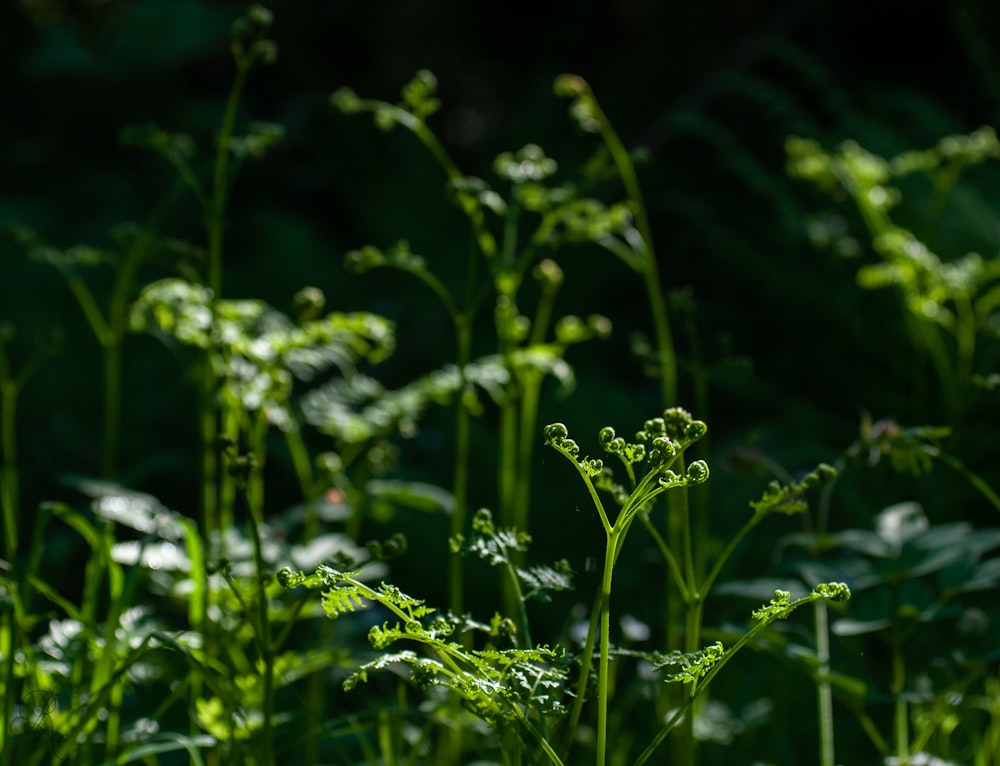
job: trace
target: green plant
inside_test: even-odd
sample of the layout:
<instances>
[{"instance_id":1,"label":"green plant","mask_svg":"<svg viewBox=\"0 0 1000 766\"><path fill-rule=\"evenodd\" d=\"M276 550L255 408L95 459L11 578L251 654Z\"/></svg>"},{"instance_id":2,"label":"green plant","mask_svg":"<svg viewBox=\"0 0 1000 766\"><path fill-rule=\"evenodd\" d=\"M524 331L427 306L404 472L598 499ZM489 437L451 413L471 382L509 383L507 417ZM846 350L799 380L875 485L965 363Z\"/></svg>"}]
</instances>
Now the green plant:
<instances>
[{"instance_id":1,"label":"green plant","mask_svg":"<svg viewBox=\"0 0 1000 766\"><path fill-rule=\"evenodd\" d=\"M836 575L845 578L855 595L854 616L831 619L822 603L817 603L811 646L792 634L766 636L763 645L815 680L819 694L821 763L834 764L834 703L852 714L885 764L919 763L921 758L967 759L987 757L988 749L975 742L979 716L975 691L990 684L997 653L985 637L991 634L987 592L997 589L999 568L993 552L1000 543L997 528L975 528L967 521L932 524L924 508L916 501L895 503L873 516L874 530L853 528L830 531L830 513L836 484L826 486L814 513L803 517L803 531L784 536L777 545L785 570L806 581ZM882 466L909 476L922 476L939 463L957 469L995 509L1000 509L992 488L941 447L950 432L941 428L903 428L894 422L864 420L860 436L837 461L838 484L860 469L876 471ZM863 645L865 652L887 653L885 672L860 671L845 658L853 645ZM747 580L722 584L720 592L756 597L774 585L774 579ZM779 476L787 476L785 470L760 455L758 462ZM831 636L844 645L837 664L832 663Z\"/></svg>"},{"instance_id":2,"label":"green plant","mask_svg":"<svg viewBox=\"0 0 1000 766\"><path fill-rule=\"evenodd\" d=\"M446 172L451 198L469 218L472 231L464 300L453 299L443 281L404 242L385 252L369 246L349 255L348 263L358 271L391 265L420 279L441 299L455 325L461 396L455 401L458 408L453 491L452 536L464 530L468 471L470 408L469 385L471 329L484 293L479 284L479 258L485 262L495 297L495 326L503 384L494 396L500 407L501 430L498 451L498 508L502 523L524 530L529 529L530 471L542 379L552 373L566 383L571 371L562 359L567 345L594 335L604 338L611 329L607 318L594 315L585 324L575 317L566 317L555 325L556 343L545 343L556 294L565 277L553 258L565 244L591 243L619 258L643 282L656 342L646 352L648 368L659 381L663 407L677 404L678 378L675 349L651 229L634 162L584 79L574 75L559 76L554 86L557 94L571 99L570 115L584 132L598 134L602 141L576 181L551 184L558 165L534 143L496 157L493 170L511 189L505 197L484 180L463 175L426 122L439 108L434 75L423 70L403 88L400 104L361 98L345 87L333 94L333 102L343 113L371 112L379 129L388 130L397 124L413 132ZM686 548L690 523L687 493L682 490L668 496L671 511L666 518L666 544L679 561L690 553L692 566L701 566L703 550ZM681 601L670 596L664 620L671 646L682 642L692 650L699 644L699 624L685 621ZM520 313L518 296L530 268L542 288L533 319ZM449 579L452 611L463 611L462 562L452 559ZM612 180L624 186L625 199L607 205L592 191ZM508 613L518 609L513 591L505 590ZM694 738L688 719L688 751ZM697 397L705 400L703 379Z\"/></svg>"},{"instance_id":3,"label":"green plant","mask_svg":"<svg viewBox=\"0 0 1000 766\"><path fill-rule=\"evenodd\" d=\"M816 141L793 137L787 143L790 174L811 181L829 194L845 192L853 201L870 238L876 261L859 267L856 280L863 289L896 288L902 299L903 314L914 349L926 356L936 374L949 420L958 417L972 381L979 338L995 338L995 314L1000 301L1000 260L972 252L957 255L971 238L956 236L950 228L956 198L961 199L957 185L963 171L1000 156L1000 145L992 128L984 127L971 134L946 136L930 149L904 152L889 159L872 153L853 141L844 142L833 152L824 151ZM857 255L859 247L841 222L818 219L812 229L817 244L839 247L842 252ZM902 185L908 189L907 203L918 211L904 210L895 218L891 211L903 205ZM976 217L972 203L964 215L977 228L990 225ZM993 236L988 230L981 232L987 240Z\"/></svg>"},{"instance_id":4,"label":"green plant","mask_svg":"<svg viewBox=\"0 0 1000 766\"><path fill-rule=\"evenodd\" d=\"M14 338L14 326L7 321L0 324L0 508L4 537L3 560L0 569L0 584L2 588L3 619L0 625L0 654L4 658L0 678L3 683L2 706L0 710L4 722L13 720L16 701L16 654L31 627L32 620L25 596L24 581L34 575L40 560L36 550L30 558L24 576L19 570L21 556L21 506L20 502L17 427L17 410L18 400L27 382L37 373L45 358L52 350L51 345L40 347L18 370L13 367L8 348ZM0 753L12 751L8 741L10 732L3 726L0 735Z\"/></svg>"},{"instance_id":5,"label":"green plant","mask_svg":"<svg viewBox=\"0 0 1000 766\"><path fill-rule=\"evenodd\" d=\"M24 420L35 392L54 397L74 386L51 375L47 344L27 355L0 323L0 504L3 516L0 568L0 766L47 763L156 766L478 763L729 764L738 745L768 763L809 759L796 749L812 734L749 730L760 679L786 709L805 711L809 684L774 683L768 657L721 674L744 648L764 649L816 682L820 766L874 752L887 764L951 761L995 765L1000 718L989 594L997 587L996 531L938 515L1000 509L987 456L962 451L991 429L985 403L995 386L995 258L971 256L955 219L994 227L987 197L969 193L967 169L997 153L988 130L886 161L849 144L829 154L808 142L790 141L793 169L837 194L847 191L875 241L876 258L858 271L862 286L896 285L911 346L932 361L946 405L941 427L902 428L893 420L871 421L835 465L796 473L759 454L777 479L745 513L728 465L708 448L705 425L677 406L688 397L708 421L709 386L727 380L700 350L717 310L728 289L716 266L792 317L805 302L782 272L801 226L798 198L748 132L734 131L714 109L672 110L666 123L687 148L709 146L733 182L703 193L670 176L670 189L640 186L641 153L628 151L586 81L570 74L555 81L577 127L597 139L592 156L575 167L561 158L574 148L550 135L559 160L532 142L498 155L480 178L465 174L444 140L451 116L439 104L435 76L420 70L395 104L340 90L331 99L341 112L371 114L380 129L401 128L415 137L442 170L447 198L459 210L469 251L457 270L448 258L450 232L391 232L394 209L378 209L380 243L347 253L348 271L396 268L426 288L453 331L451 358L408 320L421 292L393 291L390 305L407 319L398 326L364 309L344 312L325 271L310 272L295 297L237 298L231 252L267 228L255 220L241 239L233 189L245 161L269 154L284 130L273 123L243 123L249 74L276 56L271 12L255 4L232 30L234 76L210 150L199 156L196 139L151 125L127 128L120 138L166 159L176 178L143 223L116 226L107 247L51 245L78 236L44 226L13 228L18 248L64 280L86 322L67 364L97 351L104 369L100 423L83 467L64 463L45 429ZM797 74L782 88L753 71L725 73L716 89L808 136L823 126L795 88L822 90L816 102L867 138L878 131L804 50L780 43L765 45L770 64ZM636 317L610 299L565 310L579 287L617 277L608 264L623 265L650 332L598 375L578 343L611 338L611 319ZM660 413L627 439L606 427L597 437L600 459L585 455L553 416L548 377L563 396L579 383L583 396L557 404L568 423L599 393L601 415L652 407ZM792 392L758 376L774 407L760 424L802 462L800 406L815 385ZM174 377L129 390L127 374L166 349L194 396L166 398ZM918 475L920 504L886 504L898 484L857 478L864 463ZM705 252L713 253L710 304L681 286ZM837 371L856 369L872 342L821 346ZM780 565L742 540L766 518L779 537ZM550 464L539 477L539 464L556 453L574 465L583 511ZM692 223L671 231L669 260L653 246L654 225L665 212ZM904 358L908 348L877 351L904 364L916 407L937 408ZM296 224L278 215L276 247L294 250ZM926 473L940 463L962 478L960 492ZM398 348L404 358L380 382L370 370ZM777 216L763 216L744 200L746 190L768 200ZM278 172L262 185L269 214L281 187ZM180 410L145 424L161 401L186 401ZM740 744L698 745L712 726ZM838 236L841 219L827 215L809 229ZM729 407L716 439L730 442L737 419ZM260 108L294 115L288 100L265 97ZM729 608L726 595L750 596L759 609ZM782 619L811 604L814 624ZM849 616L827 604L849 596L858 593ZM200 245L166 238L164 231L185 229ZM822 389L848 401L843 376ZM29 475L53 501L36 506ZM122 448L127 436L143 443L143 458ZM21 258L14 275L44 273ZM23 330L17 301L2 305ZM158 497L136 490L152 477ZM560 535L568 517L581 535Z\"/></svg>"},{"instance_id":6,"label":"green plant","mask_svg":"<svg viewBox=\"0 0 1000 766\"><path fill-rule=\"evenodd\" d=\"M368 634L371 645L382 653L398 642L412 642L423 647L423 655L409 649L382 654L362 666L343 683L346 690L367 679L369 671L409 664L411 681L422 691L439 686L450 690L493 729L505 763L521 763L535 742L552 764L566 763L574 747L586 701L596 704L595 763L606 764L609 749L608 716L612 693L611 666L616 657L629 655L611 643L612 582L632 522L640 520L657 541L692 620L700 620L705 598L727 559L746 533L771 513L799 513L807 507L801 495L832 480L833 470L824 465L795 485L774 485L752 506L755 513L725 549L704 581L694 582L684 573L648 518L657 495L708 480L707 464L695 460L682 476L670 470L684 450L707 432L704 424L677 407L645 423L634 442L627 442L608 427L599 434L602 449L622 462L631 490L617 484L601 459L584 458L562 423L545 427L546 443L573 463L586 486L607 538L600 588L595 596L587 636L572 663L578 666L575 680L571 677L568 648L534 644L524 603L536 594L569 588L568 566L520 568L513 557L525 551L530 538L518 529L497 527L486 509L476 513L472 538L456 537L452 551L472 553L504 568L520 607L515 621L496 613L489 623L477 623L454 613L429 620L435 610L387 583L372 588L352 573L321 566L311 575L285 568L278 578L288 589L300 586L321 590L324 610L333 619L371 605L381 607L397 622L374 626ZM787 592L777 592L771 602L753 614L758 623L726 649L720 642L694 651L634 654L647 658L655 669L672 669L663 680L689 684L685 703L671 714L635 763L645 763L716 675L736 653L774 620L785 618L798 607L825 598L841 602L851 595L845 584L830 583L816 587L810 595L793 601ZM488 645L480 651L463 632L485 633ZM609 513L601 497L603 491L619 508L616 514ZM549 734L561 729L560 744ZM636 469L645 464L649 467L640 477ZM591 686L596 663L596 682Z\"/></svg>"},{"instance_id":7,"label":"green plant","mask_svg":"<svg viewBox=\"0 0 1000 766\"><path fill-rule=\"evenodd\" d=\"M470 416L480 408L472 386L483 381L499 406L501 426L497 470L499 511L503 523L526 530L529 526L530 476L541 386L546 375L556 376L567 390L572 385L572 370L563 359L568 346L591 338L604 338L611 332L609 319L596 314L584 320L572 315L552 323L555 299L564 278L562 270L550 256L564 240L613 243L616 248L626 247L617 235L630 226L630 213L623 204L609 210L595 200L580 199L572 186L549 187L546 182L557 170L556 162L534 143L496 157L493 172L510 191L504 196L483 179L462 174L426 121L440 108L433 73L421 70L403 89L400 104L361 98L346 87L333 94L332 103L344 113L372 113L377 126L386 131L397 125L412 132L446 172L449 197L468 218L472 233L463 295L459 299L446 287L447 281L403 241L385 251L369 245L348 255L347 264L358 273L388 266L407 272L425 284L442 303L455 329L457 383L455 453L451 534L465 532L469 465ZM497 353L482 360L472 360L472 330L487 296L486 289L492 292ZM452 611L462 612L464 587L461 562L453 560L449 580ZM530 274L542 288L533 316L522 314L519 295ZM490 376L475 373L485 365L496 372ZM482 284L483 265L489 281ZM546 339L554 329L554 340Z\"/></svg>"},{"instance_id":8,"label":"green plant","mask_svg":"<svg viewBox=\"0 0 1000 766\"><path fill-rule=\"evenodd\" d=\"M13 375L4 347L0 367L4 408L4 537L11 576L3 581L12 609L4 611L4 720L21 720L17 747L3 748L4 757L26 763L34 734L44 729L54 746L32 753L33 761L125 762L183 749L200 762L199 749L207 749L207 762L273 763L278 689L323 667L319 654L279 652L298 620L302 604L286 610L272 600L275 551L267 551L263 473L271 425L283 432L306 502L305 532L312 543L320 543L317 496L320 491L290 403L293 382L336 367L348 375L362 357L374 361L392 351L392 325L375 315L334 313L321 317L324 295L313 287L296 296L294 321L260 301L221 298L223 241L226 202L239 160L260 156L281 134L275 125L251 125L247 136L235 135L239 101L249 71L260 61L273 61L276 49L266 34L273 17L257 4L233 28L233 52L237 73L222 120L210 183L203 183L190 137L147 126L124 131L123 142L147 147L166 157L206 215L206 264L198 263L199 248L160 239L155 230L177 199L176 190L167 195L146 227L124 226L116 233L124 251L120 256L80 245L61 252L24 227L14 230L21 245L33 257L56 266L65 277L105 354L104 472L115 474L121 411L123 349L126 330L154 333L196 369L201 381L202 501L197 524L168 512L156 500L114 486L73 479L73 485L97 497L88 511L57 502L34 518L29 555L21 551L13 416L17 396L41 357ZM179 655L182 680L151 713L154 723L189 704L194 716L186 725L192 733L158 741L127 725L122 702L134 690L136 673L145 681L179 671L163 653ZM89 550L79 607L38 574L45 547L41 544L53 514L83 539ZM172 631L158 621L141 619L132 604L162 568L159 586L184 607L172 616L191 633ZM81 276L80 267L107 260L117 264L108 310L102 313L96 293ZM160 253L186 256L171 259L185 277L149 281L136 292L140 267ZM40 639L31 605L42 598L62 615ZM115 535L121 525L147 536L133 553ZM36 715L16 712L42 696L53 703ZM138 567L124 570L121 558ZM177 581L161 582L168 571Z\"/></svg>"}]
</instances>

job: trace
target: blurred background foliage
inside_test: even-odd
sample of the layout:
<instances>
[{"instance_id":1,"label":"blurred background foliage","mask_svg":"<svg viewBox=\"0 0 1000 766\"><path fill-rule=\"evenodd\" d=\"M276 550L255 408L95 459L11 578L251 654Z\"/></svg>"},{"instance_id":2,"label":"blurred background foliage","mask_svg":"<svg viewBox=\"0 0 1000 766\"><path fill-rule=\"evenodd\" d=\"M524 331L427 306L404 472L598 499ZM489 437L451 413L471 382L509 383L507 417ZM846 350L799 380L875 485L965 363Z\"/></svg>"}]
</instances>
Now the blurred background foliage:
<instances>
[{"instance_id":1,"label":"blurred background foliage","mask_svg":"<svg viewBox=\"0 0 1000 766\"><path fill-rule=\"evenodd\" d=\"M856 264L812 247L808 227L830 203L815 190L786 176L784 146L790 133L815 139L828 148L848 138L884 156L931 145L943 136L995 121L1000 109L1000 66L990 41L1000 13L991 3L966 1L948 4L795 2L672 4L636 1L574 6L511 5L492 13L461 2L275 3L278 64L254 73L240 117L283 124L285 136L265 161L246 165L237 183L228 225L227 297L260 297L287 311L294 291L308 282L324 289L333 308L374 310L402 323L399 351L380 374L397 385L445 361L452 350L437 342L447 319L400 274L361 278L344 273L342 254L367 242L381 247L406 238L415 251L461 271L467 236L461 215L446 203L439 170L402 130L381 136L363 120L343 118L330 108L326 96L341 84L390 101L418 67L437 73L444 107L434 124L466 173L485 176L495 155L535 141L569 171L587 156L592 144L575 134L550 86L556 74L572 70L588 79L627 144L648 151L642 175L668 290L677 290L674 312L685 378L684 404L694 408L690 374L697 350L710 380L710 422L718 445L753 438L788 465L806 465L853 439L861 410L905 421L935 421L934 400L914 401L910 377L922 374L905 351L892 295L858 291L853 280ZM109 248L117 223L144 220L174 184L173 171L158 158L119 144L122 127L150 123L192 135L207 162L233 65L223 42L242 2L186 0L17 0L0 9L4 118L0 126L0 221L25 223L60 249L78 243ZM93 468L98 457L86 438L96 421L97 357L59 273L23 258L5 241L0 289L4 317L16 320L20 344L32 344L32 334L59 328L65 351L23 401L25 466ZM618 342L594 346L578 358L580 387L570 402L553 407L563 420L629 422L639 389L653 402L655 389L624 355L630 332L647 329L627 271L585 248L576 249L562 305L566 311L611 313ZM131 431L131 468L149 480L182 467L184 438L173 415L186 393L153 386L166 362L148 339L133 337L126 414L144 425ZM989 252L1000 235L990 195L996 193L996 170L980 167L959 211L977 217L978 250ZM195 203L182 199L161 227L169 236L198 242L201 224ZM419 443L418 461L432 472L448 434L428 432ZM143 466L142 459L168 460L174 447L174 468ZM41 492L27 476L27 500ZM848 212L832 224L853 226ZM859 258L868 247L857 229Z\"/></svg>"},{"instance_id":2,"label":"blurred background foliage","mask_svg":"<svg viewBox=\"0 0 1000 766\"><path fill-rule=\"evenodd\" d=\"M320 286L332 311L373 310L399 323L398 351L374 373L395 388L454 359L447 316L404 275L385 272L359 277L344 270L343 255L367 243L385 248L399 240L461 281L468 237L466 221L446 200L441 172L407 132L379 133L367 119L344 117L329 106L329 94L341 85L389 102L420 67L437 74L443 108L431 122L468 175L488 175L495 155L535 142L569 175L594 146L574 129L551 84L562 71L586 77L626 144L645 152L640 170L677 335L682 404L711 425L712 524L725 538L763 482L763 455L794 474L835 458L856 440L864 417L957 428L949 448L996 486L996 394L983 390L962 423L949 423L927 368L912 353L894 293L858 289L854 273L874 256L855 210L786 172L787 137L806 136L831 149L847 138L888 157L1000 121L1000 5L982 0L933 3L808 0L678 3L637 0L575 4L509 3L493 6L444 0L277 1L269 4L276 16L277 63L253 73L239 116L281 124L285 135L263 160L242 167L228 214L225 297L263 299L288 314L302 285ZM112 250L120 223L145 220L176 184L173 170L159 158L119 143L124 126L150 124L190 134L207 163L233 71L227 33L246 3L225 0L10 0L0 7L0 225L25 224L59 249L81 243ZM0 246L0 318L17 326L10 354L26 359L40 339L58 332L62 350L24 392L19 413L23 508L67 491L51 486L54 472L100 472L100 356L63 277L6 238ZM562 420L584 435L609 422L626 430L658 409L658 387L630 352L634 333L650 334L639 286L625 268L594 248L579 247L560 257L568 279L559 303L564 313L606 313L614 322L614 338L568 354L578 373L575 393L561 400L552 385L542 403L541 423ZM197 495L196 423L177 414L193 410L195 389L178 381L168 352L150 337L132 336L127 343L122 480L185 512ZM994 512L944 468L920 477L881 469L844 479L830 526L870 528L878 510L917 496L933 521L948 520L956 507L973 522L995 523ZM934 230L936 251L947 259L974 249L992 258L1000 245L1000 172L989 162L968 172L953 193L947 225ZM451 426L442 410L401 443L397 474L448 484ZM573 480L540 454L533 524L542 561L561 551L561 535L545 535L574 518L560 491ZM182 195L159 226L168 237L200 242L200 209ZM267 499L281 508L296 502L291 472L278 456ZM489 505L494 498L493 456L485 449L470 500ZM766 544L741 552L734 565L746 574L771 566L772 552ZM391 522L441 543L445 528L418 518ZM98 265L85 275L99 296L110 293L111 271ZM976 361L980 373L996 372L996 348L986 346ZM168 262L146 264L140 283L174 273ZM928 192L917 185L904 191L917 217ZM478 443L493 444L488 412L476 423Z\"/></svg>"}]
</instances>

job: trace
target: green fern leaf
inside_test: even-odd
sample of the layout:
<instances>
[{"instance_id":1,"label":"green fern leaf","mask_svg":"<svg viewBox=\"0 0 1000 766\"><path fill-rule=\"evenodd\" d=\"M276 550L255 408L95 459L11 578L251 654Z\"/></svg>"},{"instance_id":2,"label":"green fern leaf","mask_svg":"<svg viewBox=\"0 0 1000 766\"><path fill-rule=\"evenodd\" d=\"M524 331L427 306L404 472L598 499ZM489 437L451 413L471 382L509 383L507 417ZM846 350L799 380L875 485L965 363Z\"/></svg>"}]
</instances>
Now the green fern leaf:
<instances>
[{"instance_id":1,"label":"green fern leaf","mask_svg":"<svg viewBox=\"0 0 1000 766\"><path fill-rule=\"evenodd\" d=\"M352 613L364 608L367 604L366 600L359 588L348 585L343 585L323 592L322 597L322 606L326 615L332 619L344 614Z\"/></svg>"}]
</instances>

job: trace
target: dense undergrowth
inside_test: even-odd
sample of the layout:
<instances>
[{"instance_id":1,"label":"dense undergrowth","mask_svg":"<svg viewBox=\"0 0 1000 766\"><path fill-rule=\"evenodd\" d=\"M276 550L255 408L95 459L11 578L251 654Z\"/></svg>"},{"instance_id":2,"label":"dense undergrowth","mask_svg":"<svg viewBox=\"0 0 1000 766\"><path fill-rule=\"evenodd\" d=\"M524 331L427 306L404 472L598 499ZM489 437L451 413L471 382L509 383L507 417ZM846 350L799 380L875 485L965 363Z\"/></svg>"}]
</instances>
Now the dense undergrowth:
<instances>
[{"instance_id":1,"label":"dense undergrowth","mask_svg":"<svg viewBox=\"0 0 1000 766\"><path fill-rule=\"evenodd\" d=\"M145 220L121 222L102 246L54 244L47 232L11 221L4 256L27 285L47 268L79 309L70 348L35 334L37 314L29 300L4 300L0 341L3 548L0 563L0 764L349 764L936 763L1000 764L1000 682L995 597L1000 578L1000 501L991 453L996 411L1000 231L990 197L1000 144L990 128L882 156L858 143L789 137L786 168L764 166L708 115L686 114L672 126L719 150L747 186L772 197L791 240L804 231L844 284L835 291L885 324L870 330L883 357L871 364L863 333L832 327L798 347L769 350L784 365L814 354L841 376L866 376L870 364L895 375L893 397L873 391L869 407L906 402L897 412L861 413L853 438L796 446L796 402L750 426L764 435L714 443L716 401L742 385L768 391L768 381L733 353L703 354L713 297L677 288L674 252L658 250L640 175L645 157L627 149L585 79L563 74L554 83L571 116L565 130L575 163L530 142L468 175L437 131L437 78L422 69L391 102L339 88L328 99L338 121L367 117L415 157L429 157L438 179L427 193L454 210L448 253L430 252L425 232L352 245L344 260L352 285L382 281L371 307L332 306L308 273L283 309L261 298L231 297L229 275L240 270L237 181L280 148L286 127L244 119L242 102L257 73L277 60L270 10L254 5L233 27L234 74L214 139L198 139L148 123L122 129L123 150L156 154L174 174ZM28 466L19 457L34 427L18 414L35 389L55 398L86 390L77 405L100 414L84 439L92 462ZM719 224L711 197L670 193L710 249L729 254L764 233L752 222ZM796 290L759 264L734 259L736 274L761 301L795 301ZM790 96L741 81L746 98L765 98L799 134L813 126ZM129 399L149 400L163 441L130 416ZM85 359L86 382L49 372L65 357ZM174 220L202 222L197 238L173 236ZM803 61L803 52L777 48L775 57ZM808 182L813 210L795 207ZM285 253L267 254L280 271Z\"/></svg>"}]
</instances>

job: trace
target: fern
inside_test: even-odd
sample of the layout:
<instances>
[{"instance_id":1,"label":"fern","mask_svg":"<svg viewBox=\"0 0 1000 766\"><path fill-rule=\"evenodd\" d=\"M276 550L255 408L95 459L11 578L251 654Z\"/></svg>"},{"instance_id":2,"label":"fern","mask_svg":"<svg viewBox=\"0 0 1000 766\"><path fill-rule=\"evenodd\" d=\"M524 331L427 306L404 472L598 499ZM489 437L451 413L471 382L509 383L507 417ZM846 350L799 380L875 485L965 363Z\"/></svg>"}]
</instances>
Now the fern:
<instances>
[{"instance_id":1,"label":"fern","mask_svg":"<svg viewBox=\"0 0 1000 766\"><path fill-rule=\"evenodd\" d=\"M668 682L679 682L695 684L708 673L715 664L720 661L725 654L725 650L721 642L717 642L699 651L686 653L675 651L654 660L653 667L658 670L673 667L679 668L676 672L665 674L663 681Z\"/></svg>"},{"instance_id":2,"label":"fern","mask_svg":"<svg viewBox=\"0 0 1000 766\"><path fill-rule=\"evenodd\" d=\"M788 515L793 515L804 512L809 507L802 496L809 490L831 484L837 477L836 471L833 467L826 464L821 464L805 475L800 481L788 483L783 485L776 481L771 481L759 500L749 503L758 517L762 517L773 512L778 512Z\"/></svg>"},{"instance_id":3,"label":"fern","mask_svg":"<svg viewBox=\"0 0 1000 766\"><path fill-rule=\"evenodd\" d=\"M544 722L546 717L563 713L562 698L568 673L568 661L564 650L546 647L500 649L489 646L480 650L470 649L451 639L457 628L471 626L467 620L440 616L426 620L437 611L386 582L374 589L356 579L357 573L346 573L321 565L312 576L284 568L277 574L278 581L287 588L302 586L323 591L323 607L329 617L336 618L375 603L397 618L372 627L368 635L369 643L382 654L357 669L343 684L347 691L369 680L369 673L400 665L409 665L411 682L422 691L434 686L446 688L458 695L467 708L497 731L534 717ZM471 627L489 633L491 640L510 633L505 620L497 615L489 626L472 622ZM421 646L423 653L408 649L386 652L400 641Z\"/></svg>"},{"instance_id":4,"label":"fern","mask_svg":"<svg viewBox=\"0 0 1000 766\"><path fill-rule=\"evenodd\" d=\"M323 610L328 617L335 618L341 615L358 611L366 606L365 599L359 589L348 586L329 589L323 593L322 600Z\"/></svg>"},{"instance_id":5,"label":"fern","mask_svg":"<svg viewBox=\"0 0 1000 766\"><path fill-rule=\"evenodd\" d=\"M553 592L570 590L573 588L572 577L573 573L567 560L563 559L551 566L541 565L534 565L527 569L517 568L517 575L522 584L524 600L536 598L542 601L547 601Z\"/></svg>"}]
</instances>

